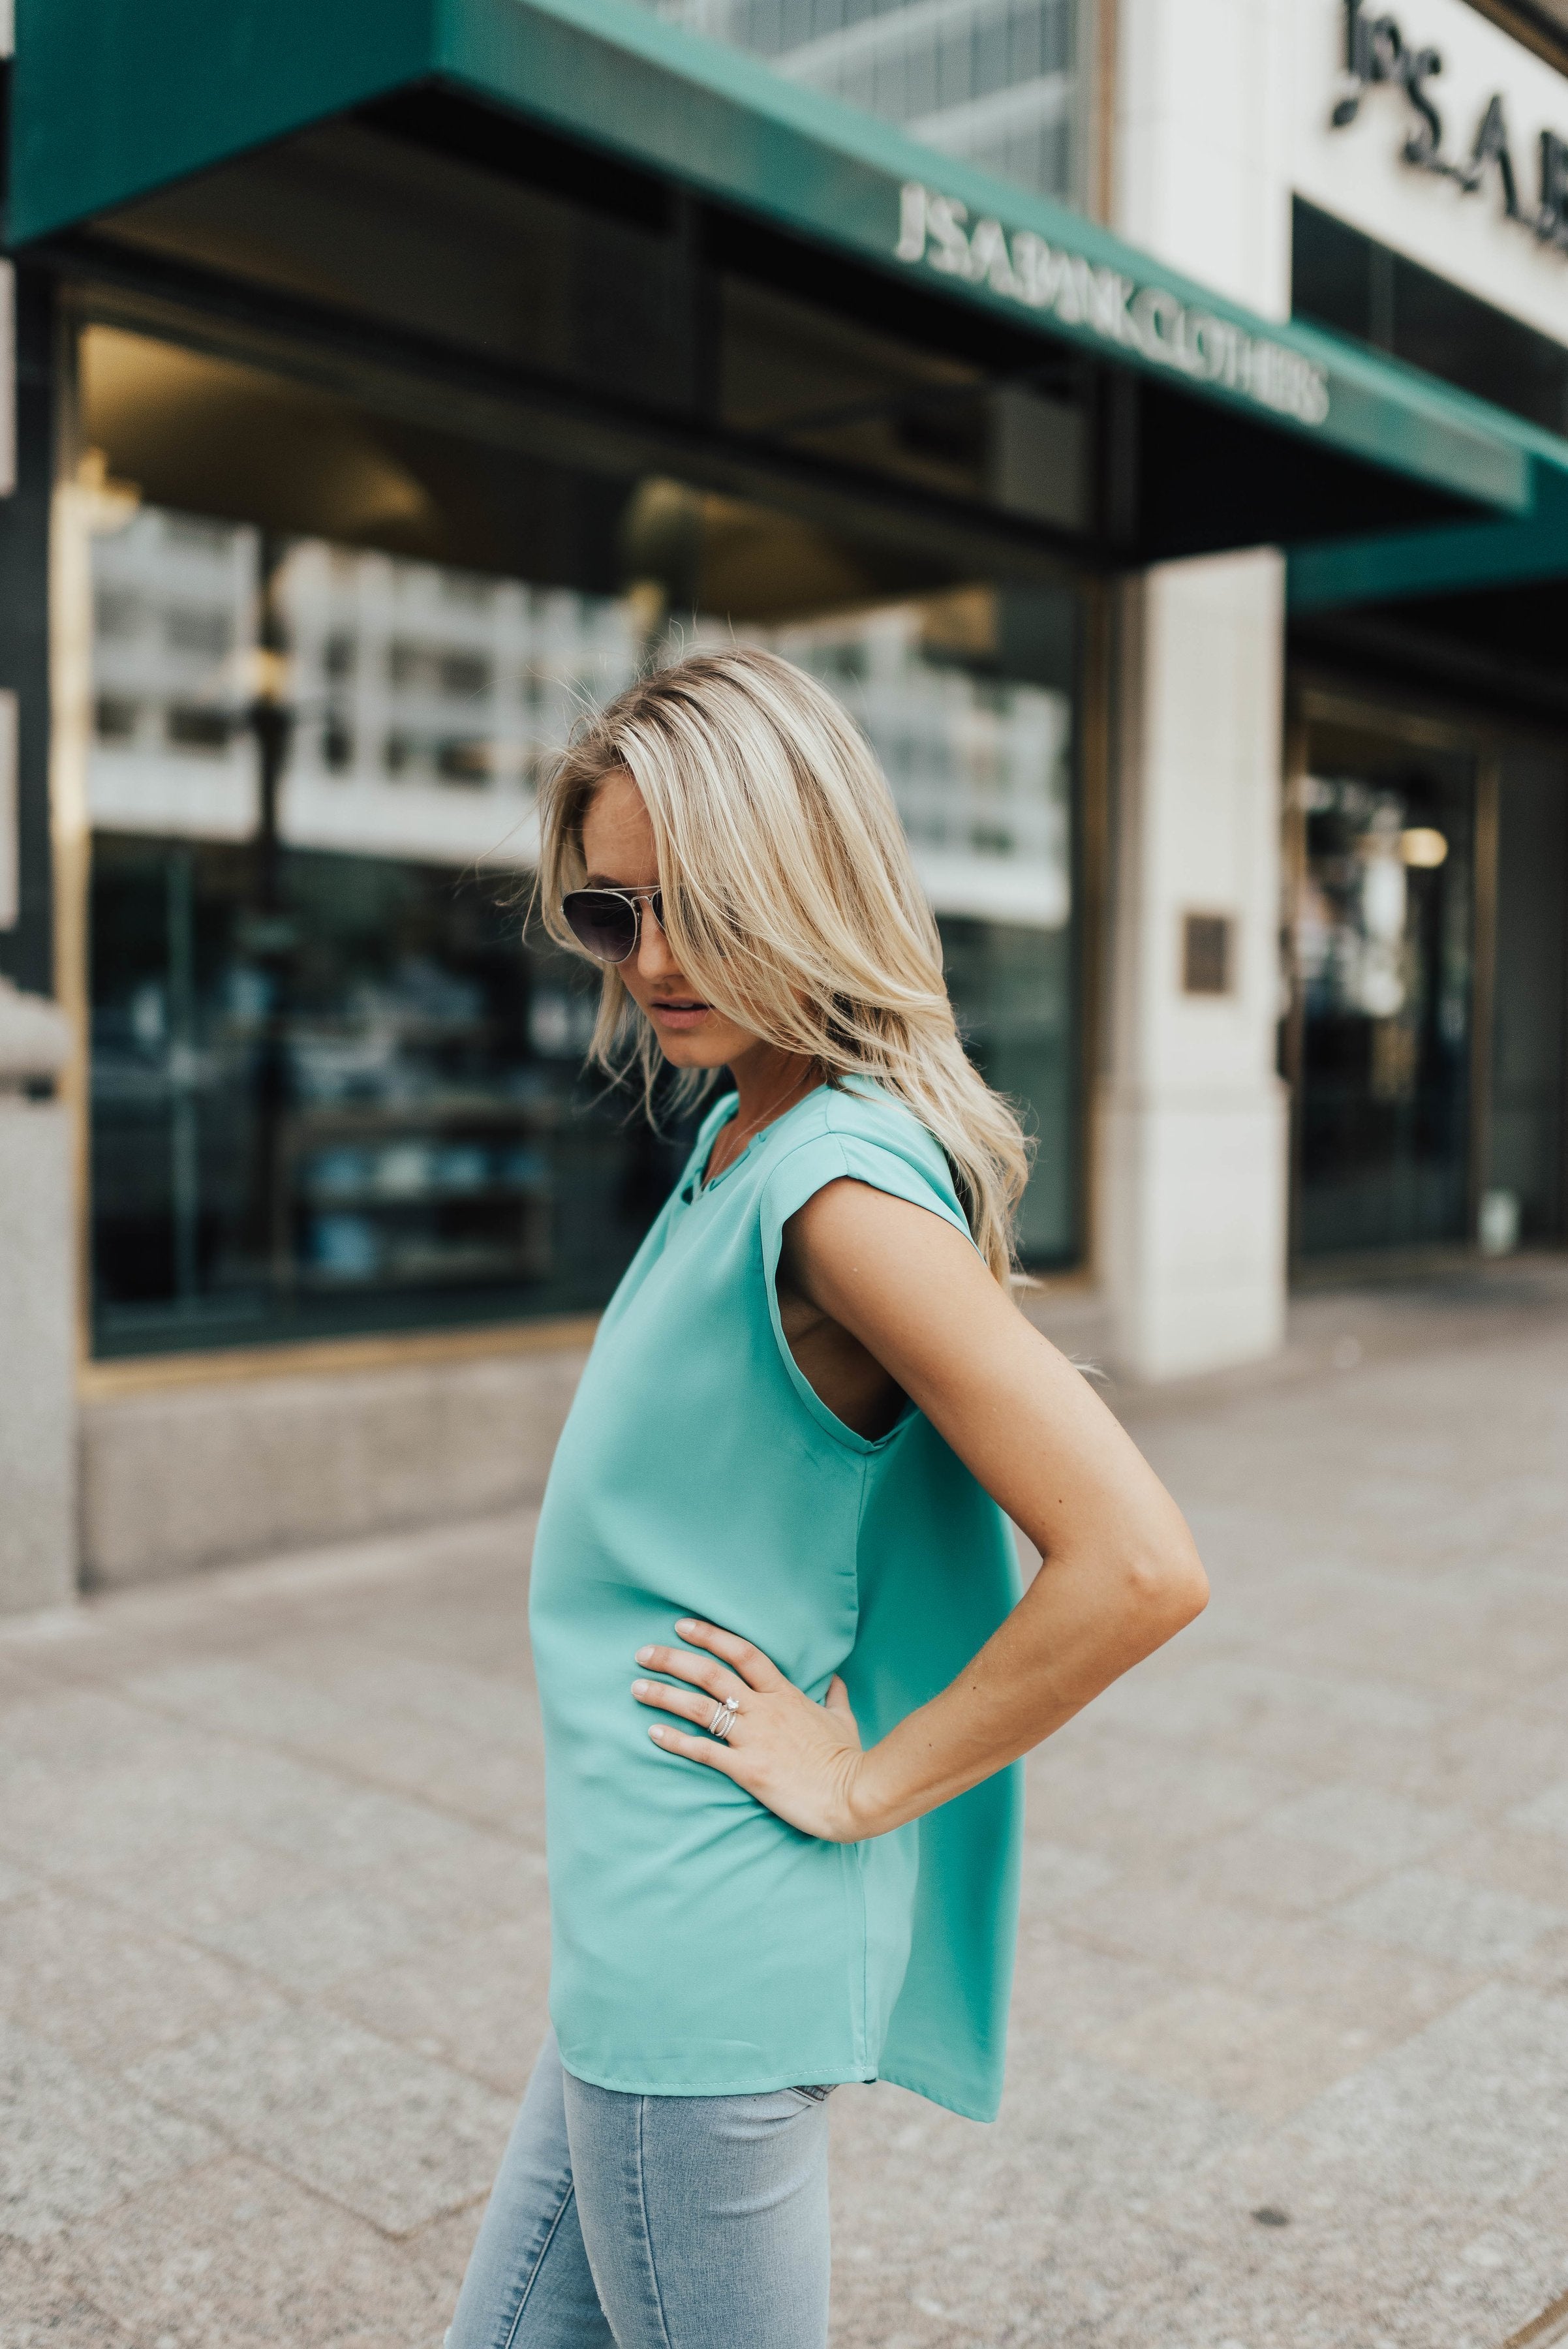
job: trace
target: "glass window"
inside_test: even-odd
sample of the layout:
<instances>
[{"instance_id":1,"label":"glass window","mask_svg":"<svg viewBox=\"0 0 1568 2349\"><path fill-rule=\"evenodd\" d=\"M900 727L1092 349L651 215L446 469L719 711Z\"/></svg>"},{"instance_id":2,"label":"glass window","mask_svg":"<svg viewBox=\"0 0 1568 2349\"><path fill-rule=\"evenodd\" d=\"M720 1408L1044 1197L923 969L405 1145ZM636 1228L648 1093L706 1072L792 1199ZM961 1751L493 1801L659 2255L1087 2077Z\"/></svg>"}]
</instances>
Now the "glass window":
<instances>
[{"instance_id":1,"label":"glass window","mask_svg":"<svg viewBox=\"0 0 1568 2349\"><path fill-rule=\"evenodd\" d=\"M1568 430L1568 352L1552 339L1298 198L1293 207L1293 314L1332 327L1559 434Z\"/></svg>"},{"instance_id":2,"label":"glass window","mask_svg":"<svg viewBox=\"0 0 1568 2349\"><path fill-rule=\"evenodd\" d=\"M1527 1243L1559 1241L1564 1237L1564 1193L1568 1166L1568 940L1562 912L1568 900L1568 763L1559 750L1510 743L1501 759L1490 1116L1489 1121L1487 1188L1510 1195L1520 1237Z\"/></svg>"},{"instance_id":3,"label":"glass window","mask_svg":"<svg viewBox=\"0 0 1568 2349\"><path fill-rule=\"evenodd\" d=\"M1469 1224L1475 761L1458 752L1422 750L1369 733L1320 724L1310 736L1311 771L1303 782L1306 852L1295 923L1296 978L1302 1011L1298 1246L1308 1256L1464 1240Z\"/></svg>"},{"instance_id":4,"label":"glass window","mask_svg":"<svg viewBox=\"0 0 1568 2349\"><path fill-rule=\"evenodd\" d=\"M628 1101L580 1073L597 991L592 972L524 927L539 776L580 712L614 692L662 646L738 639L769 644L819 674L856 713L887 769L940 923L965 1040L991 1080L1015 1096L1040 1144L1022 1233L1032 1259L1064 1262L1077 1244L1072 808L1075 606L1068 591L961 579L915 546L837 536L794 515L701 492L658 471L616 478L385 429L363 409L279 387L274 414L298 453L287 474L254 445L273 389L257 373L176 353L95 328L82 367L95 499L91 938L94 1318L108 1353L592 1309L606 1299L670 1182L690 1129L650 1134ZM362 500L356 524L305 529L312 495L334 517ZM175 503L183 482L228 515Z\"/></svg>"}]
</instances>

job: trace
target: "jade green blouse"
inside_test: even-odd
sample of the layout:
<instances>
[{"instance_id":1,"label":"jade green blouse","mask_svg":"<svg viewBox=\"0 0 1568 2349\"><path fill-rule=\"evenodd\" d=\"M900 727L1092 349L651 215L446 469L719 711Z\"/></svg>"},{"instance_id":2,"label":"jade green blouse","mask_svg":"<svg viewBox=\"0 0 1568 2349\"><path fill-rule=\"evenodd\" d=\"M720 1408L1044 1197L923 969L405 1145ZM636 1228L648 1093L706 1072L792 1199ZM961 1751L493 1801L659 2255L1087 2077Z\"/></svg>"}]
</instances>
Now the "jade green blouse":
<instances>
[{"instance_id":1,"label":"jade green blouse","mask_svg":"<svg viewBox=\"0 0 1568 2349\"><path fill-rule=\"evenodd\" d=\"M911 1407L881 1440L864 1439L834 1416L797 1368L782 1329L774 1279L785 1221L823 1185L846 1175L926 1208L968 1234L943 1153L915 1118L872 1084L812 1092L704 1187L700 1175L734 1096L711 1112L682 1177L607 1309L552 1466L537 1535L529 1615L545 1723L553 1949L551 2013L566 2069L591 2085L644 2094L725 2095L885 2077L976 2119L993 2116L1000 2095L1016 1916L1021 1773L1012 1767L916 1822L854 1846L819 1841L786 1825L724 1775L659 1750L629 1688L640 1644L679 1643L676 1619L697 1615L750 1639L816 1701L841 1671L867 1744L950 1682L996 1628L1018 1596L1016 1556L1004 1516L925 1417Z\"/></svg>"}]
</instances>

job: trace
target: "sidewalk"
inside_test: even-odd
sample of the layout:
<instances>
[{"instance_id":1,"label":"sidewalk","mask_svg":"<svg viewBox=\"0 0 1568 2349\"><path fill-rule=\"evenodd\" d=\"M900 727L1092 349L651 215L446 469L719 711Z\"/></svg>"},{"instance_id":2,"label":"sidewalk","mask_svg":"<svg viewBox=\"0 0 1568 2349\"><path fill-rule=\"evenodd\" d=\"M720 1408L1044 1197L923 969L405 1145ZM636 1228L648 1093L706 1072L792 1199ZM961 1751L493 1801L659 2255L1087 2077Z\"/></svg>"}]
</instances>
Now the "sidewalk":
<instances>
[{"instance_id":1,"label":"sidewalk","mask_svg":"<svg viewBox=\"0 0 1568 2349\"><path fill-rule=\"evenodd\" d=\"M1568 1279L1546 1265L1492 1280L1305 1299L1280 1365L1116 1401L1189 1513L1215 1586L1209 1615L1035 1756L1009 2092L1000 2123L985 2131L886 2086L836 2096L837 2349L1497 2349L1568 2288ZM0 2349L434 2349L543 2021L545 1959L538 1744L523 1630L527 1524L514 1518L278 1563L105 1601L0 1638Z\"/></svg>"}]
</instances>

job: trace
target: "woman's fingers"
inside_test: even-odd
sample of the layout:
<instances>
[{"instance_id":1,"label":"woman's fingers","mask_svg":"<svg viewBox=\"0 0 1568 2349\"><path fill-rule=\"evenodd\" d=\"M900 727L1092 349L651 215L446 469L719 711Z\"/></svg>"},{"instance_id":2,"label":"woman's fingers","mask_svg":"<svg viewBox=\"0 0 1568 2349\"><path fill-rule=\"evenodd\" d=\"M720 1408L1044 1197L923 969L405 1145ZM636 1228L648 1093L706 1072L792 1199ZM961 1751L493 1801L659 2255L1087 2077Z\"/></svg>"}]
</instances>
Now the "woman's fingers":
<instances>
[{"instance_id":1,"label":"woman's fingers","mask_svg":"<svg viewBox=\"0 0 1568 2349\"><path fill-rule=\"evenodd\" d=\"M713 1716L718 1700L705 1691L695 1692L662 1682L638 1679L631 1683L631 1692L639 1702L674 1713L706 1729Z\"/></svg>"},{"instance_id":2,"label":"woman's fingers","mask_svg":"<svg viewBox=\"0 0 1568 2349\"><path fill-rule=\"evenodd\" d=\"M718 1702L747 1693L747 1685L712 1657L687 1650L651 1646L638 1650L635 1661L644 1667L677 1677L702 1690Z\"/></svg>"},{"instance_id":3,"label":"woman's fingers","mask_svg":"<svg viewBox=\"0 0 1568 2349\"><path fill-rule=\"evenodd\" d=\"M784 1677L766 1656L751 1642L697 1619L685 1619L677 1623L677 1631L694 1646L709 1650L733 1668L751 1688L762 1692L784 1684Z\"/></svg>"},{"instance_id":4,"label":"woman's fingers","mask_svg":"<svg viewBox=\"0 0 1568 2349\"><path fill-rule=\"evenodd\" d=\"M737 1775L734 1756L727 1744L709 1737L695 1737L664 1724L656 1724L649 1731L650 1739L668 1752L704 1764L733 1777Z\"/></svg>"}]
</instances>

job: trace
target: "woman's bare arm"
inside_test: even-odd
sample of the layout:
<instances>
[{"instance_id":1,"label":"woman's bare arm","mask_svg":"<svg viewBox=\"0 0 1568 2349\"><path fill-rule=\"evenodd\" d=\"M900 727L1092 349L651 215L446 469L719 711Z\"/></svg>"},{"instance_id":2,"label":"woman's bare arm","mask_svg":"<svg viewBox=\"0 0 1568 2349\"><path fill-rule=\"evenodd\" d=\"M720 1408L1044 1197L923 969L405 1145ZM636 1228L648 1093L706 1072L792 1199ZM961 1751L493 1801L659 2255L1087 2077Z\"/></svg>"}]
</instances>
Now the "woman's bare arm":
<instances>
[{"instance_id":1,"label":"woman's bare arm","mask_svg":"<svg viewBox=\"0 0 1568 2349\"><path fill-rule=\"evenodd\" d=\"M1183 1517L1136 1447L1083 1377L1015 1309L965 1238L931 1213L847 1179L820 1190L790 1223L792 1283L881 1364L1042 1553L1043 1568L1015 1609L955 1682L870 1748L862 1751L841 1682L822 1708L810 1703L749 1643L708 1624L680 1624L687 1649L644 1649L637 1661L691 1684L634 1683L639 1700L705 1725L716 1699L733 1694L741 1711L728 1745L661 1727L651 1733L669 1750L722 1769L804 1831L842 1841L881 1834L971 1787L1040 1742L1202 1610L1208 1582Z\"/></svg>"}]
</instances>

